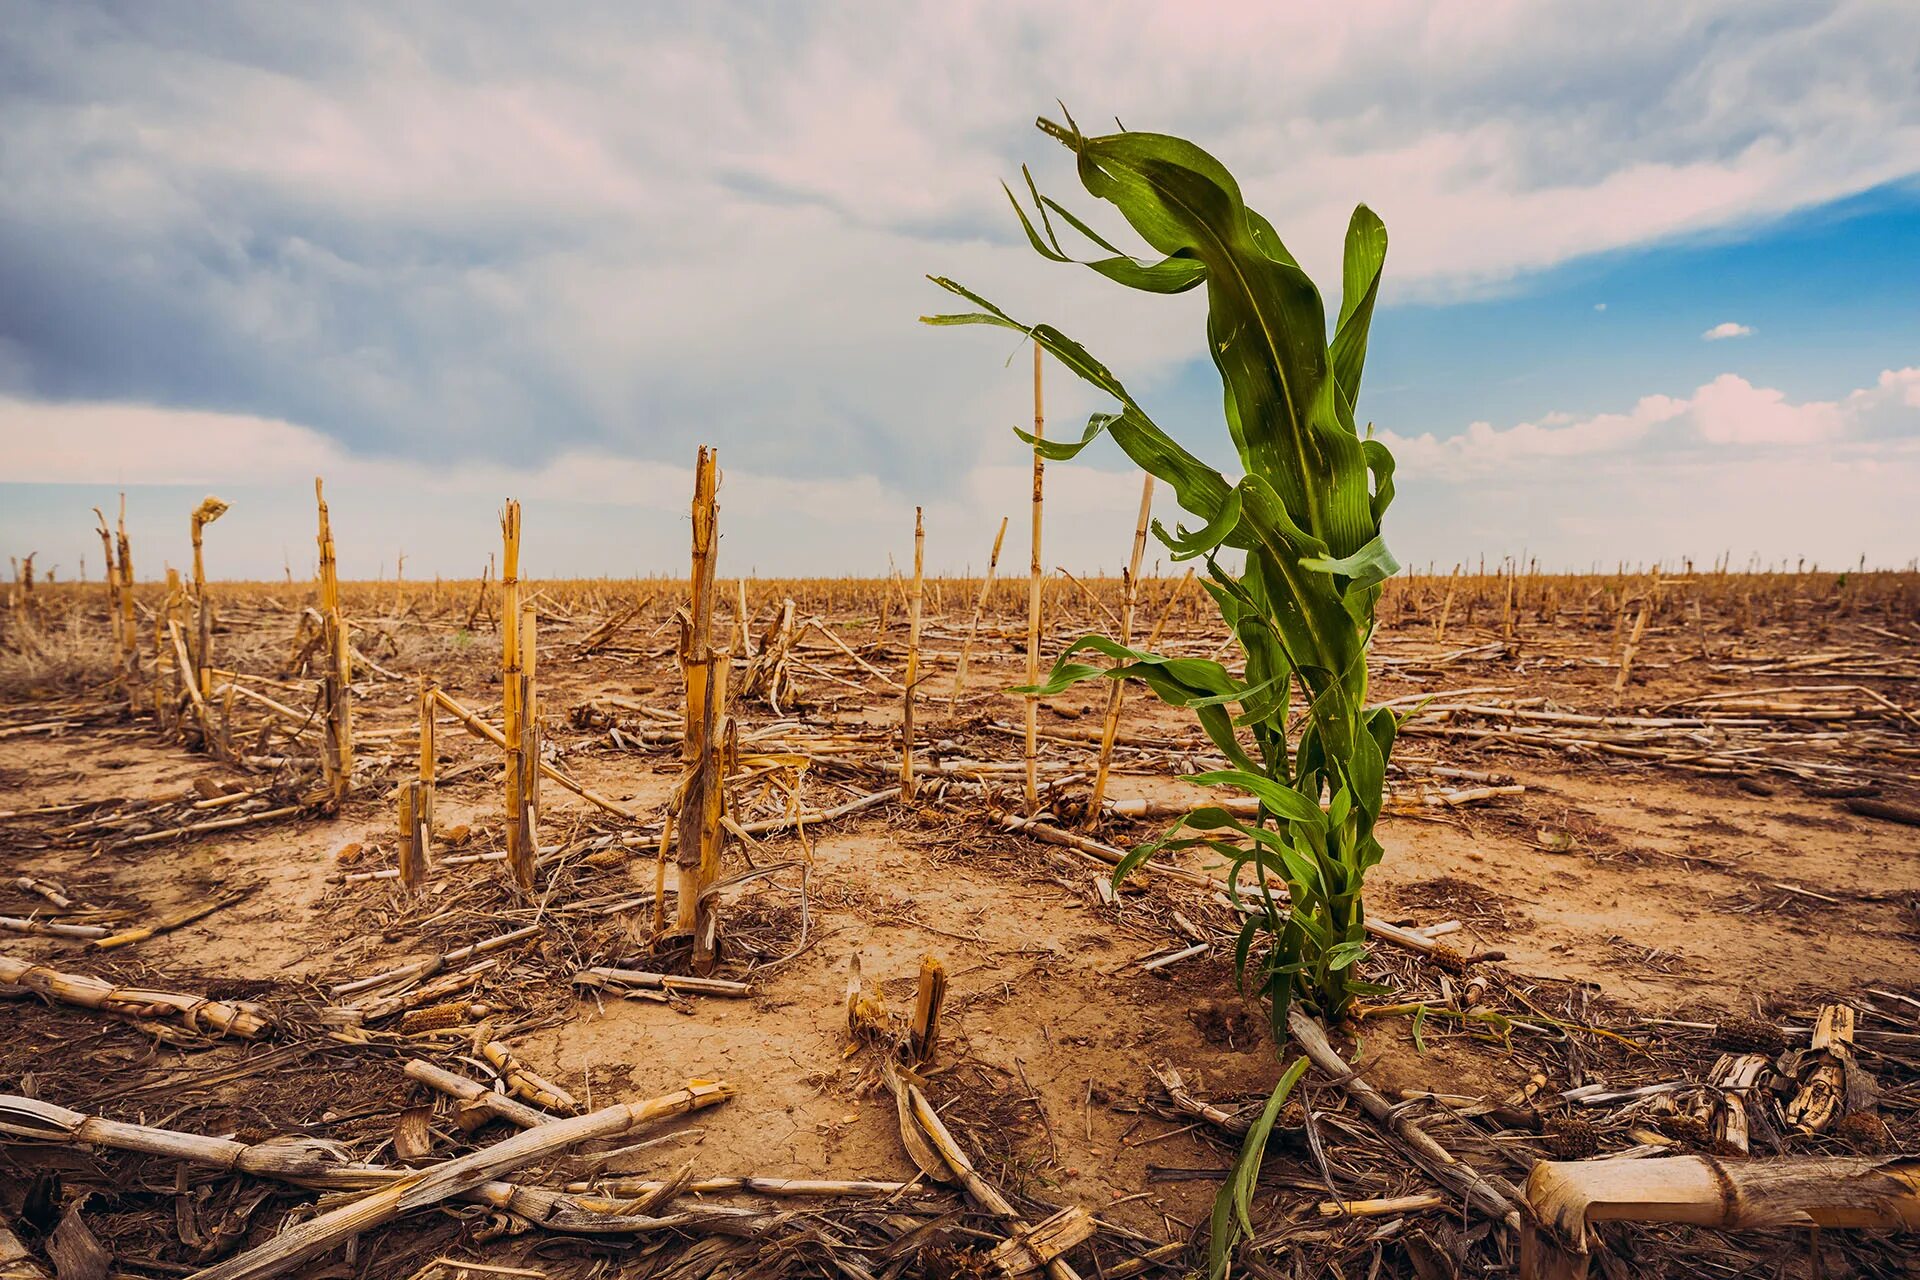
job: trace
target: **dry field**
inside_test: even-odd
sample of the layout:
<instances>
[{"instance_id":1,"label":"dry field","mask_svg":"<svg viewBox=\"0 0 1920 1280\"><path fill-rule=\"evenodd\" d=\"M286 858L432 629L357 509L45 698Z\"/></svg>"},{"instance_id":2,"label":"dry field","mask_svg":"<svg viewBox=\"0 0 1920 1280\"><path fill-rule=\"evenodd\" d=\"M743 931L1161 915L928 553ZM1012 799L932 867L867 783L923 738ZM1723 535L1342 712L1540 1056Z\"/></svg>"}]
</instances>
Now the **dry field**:
<instances>
[{"instance_id":1,"label":"dry field","mask_svg":"<svg viewBox=\"0 0 1920 1280\"><path fill-rule=\"evenodd\" d=\"M531 679L504 686L498 583L344 583L354 761L337 805L325 776L323 602L309 584L211 584L207 705L165 684L155 717L153 627L165 590L136 590L137 679L120 677L104 586L14 588L0 645L0 1130L0 1223L37 1256L112 1257L87 1275L869 1277L1020 1274L1023 1223L1085 1236L1052 1270L1111 1280L1192 1272L1215 1188L1280 1067L1262 1012L1235 993L1235 908L1199 854L1163 855L1116 893L1106 867L1202 794L1182 777L1217 764L1190 718L1128 691L1102 811L1088 811L1107 693L1091 683L1039 705L1038 818L1024 799L1025 584L942 580L926 583L915 694L913 798L900 798L908 598L899 581L720 581L714 640L748 632L728 679L738 749L715 821L726 855L702 900L713 965L675 925L678 840L661 861L662 819L681 784L686 683L675 653L685 581L518 583L539 618ZM1521 1183L1534 1160L1642 1150L1826 1154L1920 1151L1920 574L1402 575L1381 601L1373 696L1407 711L1368 914L1380 923L1362 974L1386 988L1332 1037L1352 1072L1315 1071L1281 1117L1240 1266L1260 1276L1514 1274L1518 1237L1411 1157L1407 1121L1495 1183ZM1915 1275L1897 1237L1618 1224L1602 1229L1596 1270L1624 1275ZM423 678L488 727L529 690L545 776L530 811L532 892L514 883L508 843L506 755L434 700L433 786L415 885L402 886L398 804L417 795ZM1164 653L1224 655L1224 635L1201 592L1172 578L1144 582L1137 615ZM1851 1008L1855 1095L1798 1133L1782 1110L1834 1056L1804 1049L1824 1005ZM1120 583L1048 580L1045 658L1120 611ZM945 973L929 1054L912 1027L925 956ZM466 1103L421 1080L437 1067L476 1082ZM948 1135L976 1169L971 1186L936 1148ZM164 1143L133 1124L226 1141ZM608 1111L655 1098L664 1118ZM260 1255L309 1232L307 1253ZM977 615L964 688L955 672Z\"/></svg>"}]
</instances>

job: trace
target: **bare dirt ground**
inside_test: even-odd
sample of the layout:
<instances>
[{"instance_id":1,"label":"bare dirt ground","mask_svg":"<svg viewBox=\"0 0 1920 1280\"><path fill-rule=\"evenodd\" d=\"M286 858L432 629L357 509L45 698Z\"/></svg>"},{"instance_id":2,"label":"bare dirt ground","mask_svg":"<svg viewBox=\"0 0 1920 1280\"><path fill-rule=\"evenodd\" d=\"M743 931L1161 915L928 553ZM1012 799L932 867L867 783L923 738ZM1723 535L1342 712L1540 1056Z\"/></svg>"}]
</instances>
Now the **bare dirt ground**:
<instances>
[{"instance_id":1,"label":"bare dirt ground","mask_svg":"<svg viewBox=\"0 0 1920 1280\"><path fill-rule=\"evenodd\" d=\"M477 1043L494 1038L589 1109L719 1078L738 1090L732 1101L635 1135L651 1144L608 1163L575 1153L513 1176L545 1188L615 1176L916 1180L892 1097L850 1035L843 999L852 965L903 1011L923 954L941 957L950 979L941 1050L925 1086L979 1166L1037 1219L1052 1206L1084 1205L1109 1226L1073 1256L1082 1275L1177 1273L1204 1253L1143 1250L1204 1239L1208 1207L1237 1139L1171 1105L1151 1069L1171 1065L1192 1092L1231 1111L1264 1098L1280 1068L1263 1014L1235 991L1231 910L1209 889L1154 875L1110 901L1095 857L1005 830L987 815L996 802L1019 808L1018 770L985 773L985 790L925 783L921 797L735 847L738 867L780 868L725 895L726 975L751 982L751 998L627 999L567 983L588 964L651 968L652 837L555 786L542 791L543 897L516 901L497 861L442 867L417 902L388 880L346 881L393 859L392 779L408 765L416 673L493 719L500 690L484 623L467 640L456 616L429 645L397 643L355 686L365 777L343 812L111 848L142 829L133 802L261 781L109 709L104 691L21 697L3 713L0 784L0 916L137 925L246 891L210 915L123 949L25 932L0 934L0 953L65 972L267 1006L283 1025L251 1044L14 994L0 1009L0 1090L108 1117L254 1141L285 1134L334 1138L359 1161L392 1161L396 1126L437 1097L400 1073L417 1056L481 1077ZM1914 805L1920 782L1913 617L1794 616L1750 626L1682 611L1648 630L1621 693L1615 617L1517 626L1458 618L1439 639L1431 606L1406 603L1378 639L1375 696L1416 711L1397 750L1384 862L1368 884L1371 915L1417 927L1459 922L1440 939L1490 979L1476 1006L1459 994L1467 978L1393 946L1377 946L1364 971L1428 1013L1361 1017L1336 1038L1369 1082L1393 1099L1432 1092L1432 1131L1511 1180L1568 1142L1564 1090L1702 1078L1735 1019L1804 1028L1824 1001L1848 1001L1883 1038L1861 1048L1882 1089L1870 1149L1920 1150L1920 830L1848 804ZM529 1229L515 1214L460 1201L401 1220L290 1274L403 1277L444 1256L556 1275L971 1274L992 1234L947 1195L909 1225L936 1227L889 1256L884 1205L713 1195L680 1199L778 1208L796 1216L728 1235L701 1226L603 1238ZM316 1194L146 1156L11 1141L0 1149L0 1215L35 1249L74 1204L124 1275L182 1275L267 1239ZM1329 1159L1276 1147L1256 1218L1255 1262L1281 1274L1479 1274L1511 1269L1513 1250L1460 1210L1323 1219L1318 1204L1432 1190L1324 1079L1306 1094ZM551 757L585 785L648 814L663 806L680 771L677 750L618 732L636 705L677 712L679 678L658 610L592 656L577 646L598 615L542 624L541 699ZM1021 662L1012 612L987 618L964 696L948 700L963 614L933 623L919 720L922 764L1019 761ZM325 1033L329 987L531 923L543 928L459 995L451 1027ZM863 740L868 759L897 761L898 696L817 638L800 649L802 709L741 704L742 727ZM1617 1229L1608 1274L1815 1274L1804 1238ZM500 752L442 723L436 820L443 857L500 847ZM1193 800L1179 774L1208 766L1204 739L1178 714L1130 694L1112 799ZM1087 684L1042 706L1043 760L1061 827L1083 795L1106 691ZM1912 1274L1901 1242L1827 1233L1824 1274ZM871 611L828 619L868 664L898 674L904 628L878 629ZM800 770L805 805L822 809L884 785L821 761ZM268 607L233 605L216 642L270 629L275 654L293 629ZM1644 1146L1646 1119L1591 1108L1599 1152ZM441 1097L427 1160L443 1160L471 1145ZM1098 838L1128 848L1168 822L1109 817ZM1168 645L1209 654L1220 642L1198 621L1172 629ZM1760 705L1741 724L1685 723L1704 707ZM75 906L60 912L16 877L56 882ZM1151 971L1142 965L1199 939L1206 952ZM1783 1150L1835 1150L1833 1138L1803 1137ZM1505 1107L1500 1125L1446 1114Z\"/></svg>"}]
</instances>

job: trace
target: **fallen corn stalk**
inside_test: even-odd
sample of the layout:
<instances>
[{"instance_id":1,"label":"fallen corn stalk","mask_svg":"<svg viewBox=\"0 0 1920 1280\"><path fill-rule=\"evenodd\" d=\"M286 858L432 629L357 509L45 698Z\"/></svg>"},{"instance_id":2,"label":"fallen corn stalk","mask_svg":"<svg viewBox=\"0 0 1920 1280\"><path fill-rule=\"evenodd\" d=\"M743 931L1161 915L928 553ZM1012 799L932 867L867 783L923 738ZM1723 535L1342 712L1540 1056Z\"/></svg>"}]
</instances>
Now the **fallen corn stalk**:
<instances>
[{"instance_id":1,"label":"fallen corn stalk","mask_svg":"<svg viewBox=\"0 0 1920 1280\"><path fill-rule=\"evenodd\" d=\"M352 1163L341 1145L326 1139L286 1136L248 1145L231 1139L108 1120L35 1099L0 1094L0 1136L66 1145L82 1145L161 1156L315 1189L336 1191L399 1190L428 1176L417 1170ZM706 1221L741 1219L749 1226L768 1220L763 1213L708 1205L693 1213L651 1217L621 1212L628 1202L568 1194L489 1179L456 1194L458 1198L499 1208L544 1228L578 1234L619 1234L697 1225ZM633 1106L672 1116L689 1107L673 1108L685 1094L726 1086L698 1086ZM721 1096L695 1097L692 1107L710 1105ZM12 1280L12 1273L0 1267L0 1280ZM474 1155L484 1156L501 1149L496 1146ZM9 1260L0 1246L0 1263ZM578 1124L591 1116L564 1122Z\"/></svg>"},{"instance_id":2,"label":"fallen corn stalk","mask_svg":"<svg viewBox=\"0 0 1920 1280\"><path fill-rule=\"evenodd\" d=\"M110 1013L141 1017L175 1015L192 1030L249 1039L265 1034L270 1024L257 1007L171 992L120 986L110 981L88 975L61 972L7 956L0 956L0 985L15 985L59 1002Z\"/></svg>"},{"instance_id":3,"label":"fallen corn stalk","mask_svg":"<svg viewBox=\"0 0 1920 1280\"><path fill-rule=\"evenodd\" d=\"M259 886L255 884L231 891L213 900L189 907L150 923L100 937L92 943L92 949L107 950L144 941L196 922L214 913L236 904L251 895Z\"/></svg>"},{"instance_id":4,"label":"fallen corn stalk","mask_svg":"<svg viewBox=\"0 0 1920 1280\"><path fill-rule=\"evenodd\" d=\"M1079 1273L1060 1255L1092 1232L1091 1217L1079 1210L1080 1222L1062 1216L1074 1214L1073 1210L1062 1211L1037 1226L1025 1222L1005 1195L977 1171L971 1160L917 1085L903 1084L906 1105L902 1110L903 1137L912 1149L914 1138L928 1144L979 1209L1002 1219L1012 1230L1014 1236L994 1251L993 1262L1006 1274L1012 1275L1044 1267L1051 1280L1079 1280ZM907 1130L908 1123L915 1125L917 1132Z\"/></svg>"},{"instance_id":5,"label":"fallen corn stalk","mask_svg":"<svg viewBox=\"0 0 1920 1280\"><path fill-rule=\"evenodd\" d=\"M728 997L746 997L754 994L749 984L733 980L675 975L610 967L592 967L576 973L572 981L574 985L617 990L656 990L680 994L694 994Z\"/></svg>"},{"instance_id":6,"label":"fallen corn stalk","mask_svg":"<svg viewBox=\"0 0 1920 1280\"><path fill-rule=\"evenodd\" d=\"M524 1130L561 1119L483 1085L467 1077L420 1059L412 1059L403 1068L405 1075L464 1103L463 1113L469 1108L480 1115L479 1124L492 1117L503 1118Z\"/></svg>"},{"instance_id":7,"label":"fallen corn stalk","mask_svg":"<svg viewBox=\"0 0 1920 1280\"><path fill-rule=\"evenodd\" d=\"M540 774L605 811L627 819L638 820L642 815L622 804L578 782L562 771L542 760L538 766ZM449 713L470 733L505 750L506 736L436 688L433 695L438 705Z\"/></svg>"},{"instance_id":8,"label":"fallen corn stalk","mask_svg":"<svg viewBox=\"0 0 1920 1280\"><path fill-rule=\"evenodd\" d=\"M560 1085L537 1074L517 1058L505 1043L495 1040L482 1044L482 1054L499 1073L510 1089L531 1104L549 1112L576 1112L580 1109L578 1101Z\"/></svg>"},{"instance_id":9,"label":"fallen corn stalk","mask_svg":"<svg viewBox=\"0 0 1920 1280\"><path fill-rule=\"evenodd\" d=\"M649 1123L720 1103L733 1095L733 1087L725 1083L699 1082L678 1091L639 1103L621 1104L528 1129L497 1144L405 1177L378 1191L285 1230L265 1244L198 1273L198 1280L260 1280L281 1274L399 1216L470 1191L492 1181L496 1175L594 1139L619 1136Z\"/></svg>"},{"instance_id":10,"label":"fallen corn stalk","mask_svg":"<svg viewBox=\"0 0 1920 1280\"><path fill-rule=\"evenodd\" d=\"M1500 1185L1455 1157L1354 1072L1333 1048L1321 1026L1297 1006L1289 1011L1288 1026L1293 1039L1324 1074L1341 1082L1341 1087L1382 1127L1399 1139L1430 1177L1453 1192L1462 1195L1479 1212L1517 1229L1523 1222L1511 1187Z\"/></svg>"},{"instance_id":11,"label":"fallen corn stalk","mask_svg":"<svg viewBox=\"0 0 1920 1280\"><path fill-rule=\"evenodd\" d=\"M913 1182L862 1180L834 1180L737 1175L689 1179L677 1187L680 1194L738 1193L780 1197L896 1196L930 1192ZM647 1179L612 1179L599 1182L568 1183L564 1189L569 1194L596 1194L623 1199L654 1196L673 1183Z\"/></svg>"},{"instance_id":12,"label":"fallen corn stalk","mask_svg":"<svg viewBox=\"0 0 1920 1280\"><path fill-rule=\"evenodd\" d=\"M542 933L542 925L533 924L377 974L337 985L329 990L335 999L403 980L416 980L433 976L444 969L447 964L456 963L529 939Z\"/></svg>"},{"instance_id":13,"label":"fallen corn stalk","mask_svg":"<svg viewBox=\"0 0 1920 1280\"><path fill-rule=\"evenodd\" d=\"M1595 1221L1679 1222L1723 1229L1826 1227L1912 1230L1920 1227L1920 1155L1720 1161L1705 1154L1654 1159L1537 1163L1526 1182L1526 1198L1542 1225L1523 1228L1521 1266L1522 1280L1582 1280L1588 1272L1587 1231Z\"/></svg>"}]
</instances>

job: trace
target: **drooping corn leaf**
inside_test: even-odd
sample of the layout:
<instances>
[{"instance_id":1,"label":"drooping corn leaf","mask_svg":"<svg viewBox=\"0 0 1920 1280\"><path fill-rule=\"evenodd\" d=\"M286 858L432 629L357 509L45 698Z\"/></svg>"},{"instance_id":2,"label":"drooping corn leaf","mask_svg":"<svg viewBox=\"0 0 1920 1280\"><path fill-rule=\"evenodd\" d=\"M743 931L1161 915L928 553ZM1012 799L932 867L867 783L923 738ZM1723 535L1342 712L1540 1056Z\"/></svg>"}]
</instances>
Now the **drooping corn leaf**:
<instances>
[{"instance_id":1,"label":"drooping corn leaf","mask_svg":"<svg viewBox=\"0 0 1920 1280\"><path fill-rule=\"evenodd\" d=\"M1245 1139L1228 1179L1216 1197L1210 1221L1209 1280L1224 1280L1233 1249L1241 1237L1256 1232L1251 1219L1252 1196L1257 1187L1265 1150L1281 1110L1309 1066L1309 1060L1302 1056L1287 1067Z\"/></svg>"}]
</instances>

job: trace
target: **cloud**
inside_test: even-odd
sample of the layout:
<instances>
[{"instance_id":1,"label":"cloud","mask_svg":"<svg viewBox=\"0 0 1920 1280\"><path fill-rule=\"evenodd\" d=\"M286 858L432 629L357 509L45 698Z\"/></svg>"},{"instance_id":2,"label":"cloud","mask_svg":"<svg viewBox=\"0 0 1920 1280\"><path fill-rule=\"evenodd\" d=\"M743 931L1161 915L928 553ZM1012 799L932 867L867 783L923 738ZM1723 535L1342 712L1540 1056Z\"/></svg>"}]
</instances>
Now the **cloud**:
<instances>
[{"instance_id":1,"label":"cloud","mask_svg":"<svg viewBox=\"0 0 1920 1280\"><path fill-rule=\"evenodd\" d=\"M1704 341L1715 341L1748 336L1755 332L1752 327L1735 322L1729 321L1715 325L1703 332L1701 336Z\"/></svg>"},{"instance_id":2,"label":"cloud","mask_svg":"<svg viewBox=\"0 0 1920 1280\"><path fill-rule=\"evenodd\" d=\"M1920 512L1909 495L1920 490L1920 366L1883 371L1873 383L1832 401L1799 400L1724 373L1684 397L1646 396L1625 412L1543 420L1500 428L1479 422L1455 437L1383 435L1397 459L1400 498L1390 516L1390 538L1407 562L1445 561L1486 552L1529 552L1551 567L1583 568L1594 562L1708 559L1729 548L1774 560L1805 555L1827 564L1850 563L1864 553L1873 564L1904 564L1920 541Z\"/></svg>"},{"instance_id":3,"label":"cloud","mask_svg":"<svg viewBox=\"0 0 1920 1280\"><path fill-rule=\"evenodd\" d=\"M352 4L295 14L245 3L224 12L48 1L22 6L0 32L0 388L31 399L120 400L303 423L357 455L423 460L454 455L534 468L569 449L678 465L700 439L797 477L866 469L896 487L926 489L1011 456L1002 428L1018 414L1020 381L996 370L1007 342L919 332L911 318L934 305L925 270L964 277L1021 314L1039 305L1144 390L1179 373L1198 322L1198 300L1128 309L1085 276L1036 268L996 189L1024 161L1067 183L1067 157L1027 126L1058 95L1101 128L1109 118L1206 138L1317 276L1333 279L1347 211L1364 196L1395 228L1388 303L1466 297L1569 259L1812 207L1920 171L1920 103L1910 89L1915 29L1896 8L1848 0L1814 9L1695 0L1622 24L1605 5L1451 7L1400 1L1343 11L1231 5L1203 22L1148 2L732 8L723 22L697 7L584 6L551 23L494 2L413 8Z\"/></svg>"},{"instance_id":4,"label":"cloud","mask_svg":"<svg viewBox=\"0 0 1920 1280\"><path fill-rule=\"evenodd\" d=\"M1714 444L1811 444L1839 437L1846 428L1850 411L1835 403L1812 401L1793 404L1778 390L1756 387L1734 374L1723 374L1696 391L1691 402L1691 425L1702 440Z\"/></svg>"},{"instance_id":5,"label":"cloud","mask_svg":"<svg viewBox=\"0 0 1920 1280\"><path fill-rule=\"evenodd\" d=\"M1825 563L1902 563L1920 543L1920 366L1885 370L1868 385L1833 400L1795 400L1729 372L1682 396L1647 394L1617 413L1551 415L1501 428L1481 421L1452 436L1381 434L1397 458L1398 497L1387 524L1390 544L1408 564L1523 550L1549 568L1584 568L1593 560L1709 559L1729 547L1773 559L1806 555ZM185 559L185 512L208 490L235 502L222 524L217 573L277 578L284 560L304 575L311 555L311 476L325 474L346 573L373 576L406 549L410 575L472 575L498 536L490 517L507 495L525 501L530 574L561 576L671 572L682 568L691 469L586 447L567 448L536 467L518 468L478 458L421 460L356 456L316 431L287 421L121 404L53 404L0 399L13 454L0 498L0 540L83 553L92 536L85 509L129 487L144 565ZM725 563L739 571L800 575L885 572L888 554L910 555L913 506L925 505L930 572L981 568L1001 516L1014 517L1004 563L1022 563L1030 467L1023 457L973 464L932 495L908 489L851 460L837 476L794 476L723 450L722 526ZM1046 566L1117 569L1127 548L1142 479L1099 462L1048 467ZM59 495L54 515L34 516L36 489ZM1181 518L1170 497L1160 493L1162 519Z\"/></svg>"},{"instance_id":6,"label":"cloud","mask_svg":"<svg viewBox=\"0 0 1920 1280\"><path fill-rule=\"evenodd\" d=\"M1430 432L1411 437L1382 433L1401 466L1408 474L1434 474L1451 481L1466 481L1541 462L1596 460L1658 466L1678 455L1705 457L1721 454L1717 446L1810 446L1830 442L1850 442L1864 447L1875 439L1900 438L1920 443L1920 366L1882 372L1872 387L1856 390L1837 401L1791 401L1778 389L1757 387L1736 374L1724 373L1682 398L1659 394L1642 397L1629 411L1580 417L1556 415L1503 428L1477 421L1458 434L1442 438Z\"/></svg>"},{"instance_id":7,"label":"cloud","mask_svg":"<svg viewBox=\"0 0 1920 1280\"><path fill-rule=\"evenodd\" d=\"M9 480L102 487L256 490L221 523L231 564L308 545L308 477L324 471L344 516L358 500L360 573L405 542L412 564L470 573L496 502L510 492L545 505L538 552L617 572L677 567L692 446L716 442L729 471L728 549L764 569L873 571L923 502L936 562L979 562L999 517L1023 509L1025 459L1007 429L1029 412L1027 378L1010 335L926 331L912 319L939 304L925 271L963 278L1019 315L1055 320L1178 420L1219 409L1210 371L1193 362L1204 299L1118 300L1096 279L1035 263L996 186L1024 163L1076 209L1069 157L1029 127L1059 96L1096 130L1111 120L1204 138L1319 280L1334 281L1347 212L1364 197L1394 228L1386 313L1508 290L1531 271L1674 237L1731 232L1920 173L1920 102L1910 83L1920 29L1898 6L1685 0L1620 23L1611 6L1221 6L1198 24L1180 9L1150 3L834 6L577 6L559 23L492 0L436 5L162 7L27 0L0 31L0 420ZM1900 476L1918 389L1897 371L1824 407L1724 378L1683 397L1618 395L1618 412L1405 438L1404 520L1412 541L1519 542L1490 496L1531 475L1573 561L1583 554L1557 512L1613 496L1588 529L1659 528L1624 469L1658 462L1665 477L1737 456L1755 484L1791 464ZM1138 483L1109 449L1100 464L1051 470L1049 561L1112 566L1125 553ZM29 525L17 483L0 500L0 531L23 543L67 530L63 513ZM1049 417L1072 424L1096 399L1061 376L1049 385ZM1827 522L1870 518L1863 498Z\"/></svg>"},{"instance_id":8,"label":"cloud","mask_svg":"<svg viewBox=\"0 0 1920 1280\"><path fill-rule=\"evenodd\" d=\"M692 467L631 458L594 447L571 447L535 467L520 468L478 458L423 461L355 455L313 429L280 420L120 403L43 403L0 397L0 418L10 443L9 469L0 486L0 541L87 550L90 505L110 506L114 490L129 490L139 562L151 571L185 556L185 512L206 492L229 499L215 571L224 576L277 577L285 564L304 575L312 539L312 480L324 477L345 574L373 577L405 550L412 575L471 574L493 544L488 518L506 496L524 502L530 572L553 575L654 573L683 567ZM981 464L958 474L945 493L917 496L854 464L837 476L793 476L722 451L722 535L729 565L797 576L886 572L890 549L910 554L914 506L926 508L930 572L954 572L984 565L998 519L1025 511L1031 489L1031 465ZM1139 498L1140 474L1061 464L1047 476L1047 565L1117 568L1126 554ZM30 524L25 513L36 488L58 494L63 505Z\"/></svg>"}]
</instances>

